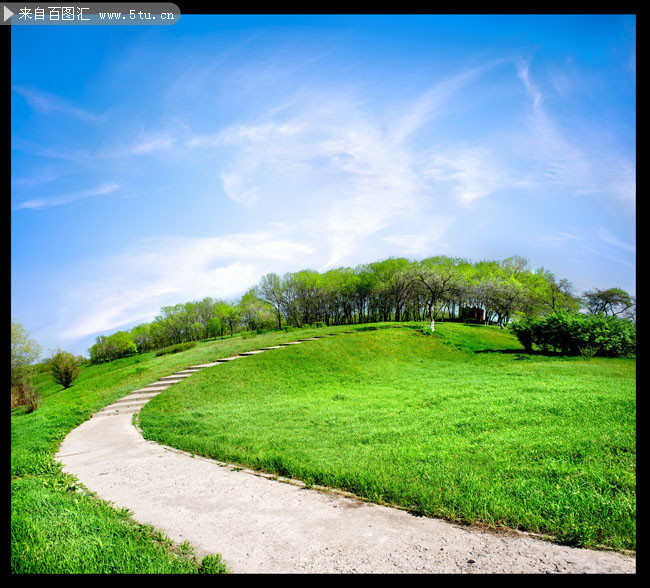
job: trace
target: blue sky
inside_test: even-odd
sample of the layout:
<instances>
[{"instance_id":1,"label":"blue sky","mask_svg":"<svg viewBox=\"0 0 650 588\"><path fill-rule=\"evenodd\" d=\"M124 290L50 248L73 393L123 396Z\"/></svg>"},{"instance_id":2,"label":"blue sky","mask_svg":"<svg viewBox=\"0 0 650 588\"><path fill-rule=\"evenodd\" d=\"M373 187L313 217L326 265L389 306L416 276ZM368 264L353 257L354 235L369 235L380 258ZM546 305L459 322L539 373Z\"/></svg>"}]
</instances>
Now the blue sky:
<instances>
[{"instance_id":1,"label":"blue sky","mask_svg":"<svg viewBox=\"0 0 650 588\"><path fill-rule=\"evenodd\" d=\"M617 286L636 293L636 18L632 15L247 16L183 15L174 26L12 26L11 290L13 315L47 351L58 347L84 354L97 336L152 320L162 306L209 296L234 299L268 273L350 266L398 255L416 259L440 254L479 260L519 255L573 283L576 291Z\"/></svg>"}]
</instances>

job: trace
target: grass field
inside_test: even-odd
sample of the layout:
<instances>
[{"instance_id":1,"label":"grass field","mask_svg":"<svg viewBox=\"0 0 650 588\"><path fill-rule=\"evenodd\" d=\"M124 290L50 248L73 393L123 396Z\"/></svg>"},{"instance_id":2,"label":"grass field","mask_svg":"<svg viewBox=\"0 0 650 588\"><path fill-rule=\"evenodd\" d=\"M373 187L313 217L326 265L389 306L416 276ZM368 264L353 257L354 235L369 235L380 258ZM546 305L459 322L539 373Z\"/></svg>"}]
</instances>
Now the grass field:
<instances>
[{"instance_id":1,"label":"grass field","mask_svg":"<svg viewBox=\"0 0 650 588\"><path fill-rule=\"evenodd\" d=\"M146 437L194 453L322 485L347 490L373 501L398 505L419 514L496 527L501 526L537 532L573 545L636 549L635 361L630 359L590 359L525 355L511 333L494 327L440 323L434 335L425 336L421 329L381 329L329 338L269 352L202 371L155 398L143 410L139 420Z\"/></svg>"},{"instance_id":2,"label":"grass field","mask_svg":"<svg viewBox=\"0 0 650 588\"><path fill-rule=\"evenodd\" d=\"M148 436L189 451L298 478L308 482L346 489L372 500L396 504L422 514L549 533L569 543L635 549L636 506L635 481L635 360L525 356L513 336L497 328L441 323L431 337L414 328L383 329L323 339L268 352L205 370L163 392L143 409L140 422ZM192 573L225 570L214 557L201 566L187 546L173 545L153 529L133 523L127 512L115 510L83 490L72 477L62 474L53 457L65 435L97 411L134 390L188 366L278 343L352 328L339 327L206 341L183 353L158 357L150 353L84 369L72 388L63 391L48 374L39 375L36 383L43 396L42 407L27 415L21 406L11 411L11 569L12 573Z\"/></svg>"},{"instance_id":3,"label":"grass field","mask_svg":"<svg viewBox=\"0 0 650 588\"><path fill-rule=\"evenodd\" d=\"M42 396L42 406L33 413L26 413L23 406L11 410L11 573L188 573L225 571L215 558L209 558L203 566L192 555L187 546L172 546L161 534L150 528L135 524L124 511L117 511L89 495L69 476L63 474L54 459L58 446L67 434L102 408L132 391L183 368L258 347L292 339L293 333L274 332L250 338L237 337L199 343L196 347L182 353L157 357L153 352L100 365L84 367L78 379L70 389L64 391L47 373L38 375L34 381ZM307 337L315 331L300 332Z\"/></svg>"}]
</instances>

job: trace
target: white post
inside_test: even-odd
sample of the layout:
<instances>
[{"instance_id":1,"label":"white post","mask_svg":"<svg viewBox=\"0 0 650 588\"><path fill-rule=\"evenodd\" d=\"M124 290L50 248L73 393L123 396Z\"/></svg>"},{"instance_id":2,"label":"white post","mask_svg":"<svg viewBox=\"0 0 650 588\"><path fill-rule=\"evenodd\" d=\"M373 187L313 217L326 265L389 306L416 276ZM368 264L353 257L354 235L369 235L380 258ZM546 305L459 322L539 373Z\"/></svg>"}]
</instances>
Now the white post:
<instances>
[{"instance_id":1,"label":"white post","mask_svg":"<svg viewBox=\"0 0 650 588\"><path fill-rule=\"evenodd\" d=\"M431 330L434 331L435 331L435 321L432 317L432 320L430 326Z\"/></svg>"}]
</instances>

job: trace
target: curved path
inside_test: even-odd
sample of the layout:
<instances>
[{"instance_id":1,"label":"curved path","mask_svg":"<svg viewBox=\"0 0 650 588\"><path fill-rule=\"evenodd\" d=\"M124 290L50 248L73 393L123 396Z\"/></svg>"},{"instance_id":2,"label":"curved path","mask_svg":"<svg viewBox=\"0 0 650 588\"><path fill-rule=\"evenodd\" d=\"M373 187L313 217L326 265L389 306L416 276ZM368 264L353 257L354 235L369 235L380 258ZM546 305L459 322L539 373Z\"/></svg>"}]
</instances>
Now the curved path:
<instances>
[{"instance_id":1,"label":"curved path","mask_svg":"<svg viewBox=\"0 0 650 588\"><path fill-rule=\"evenodd\" d=\"M219 552L232 573L636 573L636 557L610 552L563 547L520 532L497 533L453 525L440 520L413 516L402 510L371 504L337 492L308 489L296 482L282 483L272 477L192 455L145 440L133 423L133 416L143 405L166 388L204 368L265 351L320 338L316 337L263 349L191 367L134 392L95 415L66 436L56 456L65 471L76 476L89 489L103 499L131 510L137 522L153 525L177 543L190 542L198 556Z\"/></svg>"}]
</instances>

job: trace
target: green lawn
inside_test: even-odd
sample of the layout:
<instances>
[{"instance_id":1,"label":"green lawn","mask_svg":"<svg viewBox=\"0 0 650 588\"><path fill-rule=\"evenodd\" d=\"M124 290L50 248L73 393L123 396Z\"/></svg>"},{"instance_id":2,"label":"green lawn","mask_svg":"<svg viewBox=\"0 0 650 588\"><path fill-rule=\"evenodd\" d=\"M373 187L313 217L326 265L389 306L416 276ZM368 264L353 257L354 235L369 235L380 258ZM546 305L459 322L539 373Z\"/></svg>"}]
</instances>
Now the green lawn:
<instances>
[{"instance_id":1,"label":"green lawn","mask_svg":"<svg viewBox=\"0 0 650 588\"><path fill-rule=\"evenodd\" d=\"M117 511L82 490L73 478L62 473L54 457L60 443L69 432L89 418L94 413L134 390L186 367L294 338L294 333L273 332L255 337L235 337L200 343L194 348L179 354L156 357L153 352L100 365L84 367L78 379L70 389L64 390L54 382L50 374L41 374L35 377L35 385L42 395L42 406L33 413L26 413L23 406L11 410L11 573L176 573L221 572L223 568L213 555L203 565L193 557L188 546L175 546L151 528L135 524L124 511ZM310 336L318 330L301 331L301 336Z\"/></svg>"},{"instance_id":2,"label":"green lawn","mask_svg":"<svg viewBox=\"0 0 650 588\"><path fill-rule=\"evenodd\" d=\"M438 322L433 337L409 328L375 330L329 338L267 352L200 372L157 397L142 411L141 424L148 436L183 449L325 485L347 489L372 500L398 504L422 514L541 531L576 544L635 549L635 360L591 359L587 360L523 355L511 334L496 328ZM35 378L43 397L41 408L27 415L22 407L11 410L11 569L13 573L190 573L224 570L213 556L202 568L187 546L173 545L153 529L134 523L125 512L115 510L83 490L72 477L62 474L53 457L65 435L100 409L136 389L186 367L268 345L357 327L340 327L219 339L202 343L183 353L155 358L154 352L84 369L70 390L62 390L47 373Z\"/></svg>"},{"instance_id":3,"label":"green lawn","mask_svg":"<svg viewBox=\"0 0 650 588\"><path fill-rule=\"evenodd\" d=\"M380 329L328 338L261 354L202 371L155 398L142 411L139 422L148 438L198 454L301 479L305 482L348 490L370 500L397 505L427 516L538 532L575 545L635 549L636 522L635 361L631 359L590 359L525 355L513 335L499 328L437 322L434 336L412 328Z\"/></svg>"}]
</instances>

